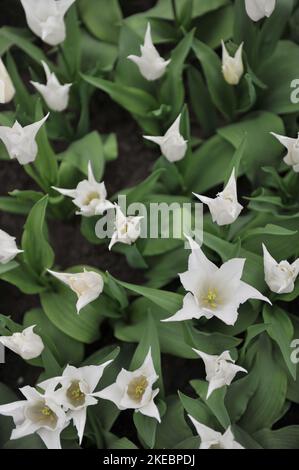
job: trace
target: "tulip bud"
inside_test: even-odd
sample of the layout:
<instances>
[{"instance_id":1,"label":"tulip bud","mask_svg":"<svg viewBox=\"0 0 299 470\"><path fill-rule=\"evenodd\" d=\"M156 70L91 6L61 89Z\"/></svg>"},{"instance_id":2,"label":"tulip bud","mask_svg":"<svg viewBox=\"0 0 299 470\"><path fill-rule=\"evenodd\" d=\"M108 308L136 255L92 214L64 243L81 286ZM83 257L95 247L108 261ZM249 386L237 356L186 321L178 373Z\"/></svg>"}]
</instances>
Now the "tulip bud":
<instances>
[{"instance_id":1,"label":"tulip bud","mask_svg":"<svg viewBox=\"0 0 299 470\"><path fill-rule=\"evenodd\" d=\"M24 165L33 162L36 158L38 151L38 147L35 139L37 134L49 115L48 113L44 118L37 122L27 126L23 127L16 121L12 127L0 126L0 140L2 140L6 148L11 159L17 159L21 165Z\"/></svg>"},{"instance_id":2,"label":"tulip bud","mask_svg":"<svg viewBox=\"0 0 299 470\"><path fill-rule=\"evenodd\" d=\"M180 127L181 113L176 120L168 130L165 135L161 137L145 136L143 137L146 139L160 145L161 151L168 161L175 162L183 159L186 153L187 149L187 142L180 133Z\"/></svg>"},{"instance_id":3,"label":"tulip bud","mask_svg":"<svg viewBox=\"0 0 299 470\"><path fill-rule=\"evenodd\" d=\"M226 82L231 85L237 85L239 82L244 72L244 68L242 58L243 42L239 47L234 56L230 56L227 50L223 41L222 42L222 71Z\"/></svg>"},{"instance_id":4,"label":"tulip bud","mask_svg":"<svg viewBox=\"0 0 299 470\"><path fill-rule=\"evenodd\" d=\"M11 236L2 230L0 230L0 264L5 264L12 260L19 253L23 251L18 249L15 240L15 238Z\"/></svg>"},{"instance_id":5,"label":"tulip bud","mask_svg":"<svg viewBox=\"0 0 299 470\"><path fill-rule=\"evenodd\" d=\"M20 334L19 332L15 333L10 336L0 336L0 343L20 356L25 360L30 360L39 357L44 349L44 345L42 340L39 335L35 334L33 331L35 325L25 329Z\"/></svg>"},{"instance_id":6,"label":"tulip bud","mask_svg":"<svg viewBox=\"0 0 299 470\"><path fill-rule=\"evenodd\" d=\"M66 12L75 1L76 0L20 0L24 9L28 25L31 30L46 43L52 46L56 46L64 41L66 36L66 29L64 19Z\"/></svg>"},{"instance_id":7,"label":"tulip bud","mask_svg":"<svg viewBox=\"0 0 299 470\"><path fill-rule=\"evenodd\" d=\"M218 194L216 198L212 198L196 194L195 195L201 202L208 205L213 221L217 223L220 226L232 224L238 217L243 208L238 202L237 195L237 191L235 175L234 169L226 186L223 191Z\"/></svg>"},{"instance_id":8,"label":"tulip bud","mask_svg":"<svg viewBox=\"0 0 299 470\"><path fill-rule=\"evenodd\" d=\"M42 61L42 63L46 76L47 81L46 85L31 81L31 83L43 97L48 107L52 110L58 112L62 112L67 108L69 100L69 94L70 88L72 84L61 85L58 80L55 74L51 72L47 64Z\"/></svg>"},{"instance_id":9,"label":"tulip bud","mask_svg":"<svg viewBox=\"0 0 299 470\"><path fill-rule=\"evenodd\" d=\"M287 261L282 261L278 263L276 261L270 254L267 249L263 243L264 265L265 281L272 292L276 293L281 294L291 293L294 289L294 283L298 275L299 271L299 258L293 263L291 264Z\"/></svg>"},{"instance_id":10,"label":"tulip bud","mask_svg":"<svg viewBox=\"0 0 299 470\"><path fill-rule=\"evenodd\" d=\"M163 76L170 61L170 60L165 61L159 54L153 43L151 35L151 27L149 22L148 24L145 36L144 44L141 48L141 56L131 55L128 56L128 59L134 62L138 67L143 77L149 81L153 81L158 79Z\"/></svg>"},{"instance_id":11,"label":"tulip bud","mask_svg":"<svg viewBox=\"0 0 299 470\"><path fill-rule=\"evenodd\" d=\"M275 8L276 2L276 0L245 0L245 3L246 11L248 15L252 20L256 22L265 17L270 17L273 12Z\"/></svg>"},{"instance_id":12,"label":"tulip bud","mask_svg":"<svg viewBox=\"0 0 299 470\"><path fill-rule=\"evenodd\" d=\"M9 103L13 98L15 94L15 89L11 79L3 62L1 58L0 59L0 103L3 104Z\"/></svg>"},{"instance_id":13,"label":"tulip bud","mask_svg":"<svg viewBox=\"0 0 299 470\"><path fill-rule=\"evenodd\" d=\"M291 166L296 173L299 172L299 133L297 139L279 135L272 132L271 134L288 150L287 154L283 159L285 163L289 166Z\"/></svg>"}]
</instances>

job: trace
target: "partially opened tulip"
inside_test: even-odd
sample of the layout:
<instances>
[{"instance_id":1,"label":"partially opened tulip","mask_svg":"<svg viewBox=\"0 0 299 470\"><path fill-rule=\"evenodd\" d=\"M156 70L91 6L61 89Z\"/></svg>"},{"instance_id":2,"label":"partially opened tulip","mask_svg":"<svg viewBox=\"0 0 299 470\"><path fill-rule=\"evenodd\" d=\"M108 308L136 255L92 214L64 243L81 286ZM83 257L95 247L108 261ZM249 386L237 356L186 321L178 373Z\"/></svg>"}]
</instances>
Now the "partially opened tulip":
<instances>
[{"instance_id":1,"label":"partially opened tulip","mask_svg":"<svg viewBox=\"0 0 299 470\"><path fill-rule=\"evenodd\" d=\"M66 28L64 18L67 11L76 0L20 0L24 9L28 25L31 30L46 43L52 46L56 46L64 41L66 36Z\"/></svg>"},{"instance_id":2,"label":"partially opened tulip","mask_svg":"<svg viewBox=\"0 0 299 470\"><path fill-rule=\"evenodd\" d=\"M172 125L168 130L164 136L144 136L144 138L159 145L162 153L166 158L169 162L175 162L183 159L186 153L187 149L187 142L180 133L180 129L181 113Z\"/></svg>"},{"instance_id":3,"label":"partially opened tulip","mask_svg":"<svg viewBox=\"0 0 299 470\"><path fill-rule=\"evenodd\" d=\"M171 317L162 321L180 321L189 320L193 318L198 319L204 317L208 319L215 317L222 321L228 325L234 325L238 318L238 310L240 305L244 303L249 299L255 299L265 301L271 304L271 302L256 289L241 280L246 259L235 258L225 262L219 269L215 264L208 260L199 246L194 240L188 238L192 251L188 263L188 270L180 275L181 282L188 293L184 298L182 309Z\"/></svg>"},{"instance_id":4,"label":"partially opened tulip","mask_svg":"<svg viewBox=\"0 0 299 470\"><path fill-rule=\"evenodd\" d=\"M126 217L119 206L116 206L115 211L116 209L115 220L115 231L112 236L111 241L109 245L109 250L117 243L121 243L129 245L133 244L139 237L141 232L141 228L140 224L143 217L131 216Z\"/></svg>"},{"instance_id":5,"label":"partially opened tulip","mask_svg":"<svg viewBox=\"0 0 299 470\"><path fill-rule=\"evenodd\" d=\"M47 389L44 394L39 393L37 390L29 386L19 389L26 399L0 406L0 415L10 416L14 419L15 428L12 432L10 439L15 440L36 433L43 441L48 449L61 449L60 434L68 425L69 421L65 413L58 402L56 392L52 389Z\"/></svg>"},{"instance_id":6,"label":"partially opened tulip","mask_svg":"<svg viewBox=\"0 0 299 470\"><path fill-rule=\"evenodd\" d=\"M128 59L134 62L138 66L139 70L143 77L149 81L153 81L158 79L163 76L170 61L171 60L164 60L160 55L154 45L152 40L151 33L151 28L150 23L148 23L144 41L144 45L140 46L141 52L141 56L131 55L128 56Z\"/></svg>"},{"instance_id":7,"label":"partially opened tulip","mask_svg":"<svg viewBox=\"0 0 299 470\"><path fill-rule=\"evenodd\" d=\"M90 303L97 299L102 292L104 287L103 277L100 274L93 271L89 271L85 270L81 273L61 273L48 270L49 273L68 286L72 291L76 293L78 299L76 305L77 313L79 314L81 309L82 309Z\"/></svg>"},{"instance_id":8,"label":"partially opened tulip","mask_svg":"<svg viewBox=\"0 0 299 470\"><path fill-rule=\"evenodd\" d=\"M297 138L291 138L284 136L282 136L272 132L271 134L287 149L287 154L284 158L283 160L288 166L292 167L294 171L299 173L299 133Z\"/></svg>"},{"instance_id":9,"label":"partially opened tulip","mask_svg":"<svg viewBox=\"0 0 299 470\"><path fill-rule=\"evenodd\" d=\"M5 264L9 262L13 259L20 253L23 251L18 249L15 241L15 237L10 236L9 234L4 231L0 229L0 264Z\"/></svg>"},{"instance_id":10,"label":"partially opened tulip","mask_svg":"<svg viewBox=\"0 0 299 470\"><path fill-rule=\"evenodd\" d=\"M55 74L51 72L47 64L43 60L42 63L46 76L47 81L46 85L31 81L32 84L43 97L48 107L52 110L58 112L62 112L67 108L69 100L69 94L70 88L73 84L67 84L61 85L58 80Z\"/></svg>"},{"instance_id":11,"label":"partially opened tulip","mask_svg":"<svg viewBox=\"0 0 299 470\"><path fill-rule=\"evenodd\" d=\"M61 194L72 198L74 204L81 210L75 213L86 217L91 217L97 215L102 215L106 210L114 208L113 204L107 200L107 191L104 182L98 183L95 178L92 169L91 162L88 163L88 179L80 182L79 183L76 189L67 189L52 187Z\"/></svg>"},{"instance_id":12,"label":"partially opened tulip","mask_svg":"<svg viewBox=\"0 0 299 470\"><path fill-rule=\"evenodd\" d=\"M244 69L242 57L243 43L239 46L234 56L230 56L223 41L222 42L222 70L224 78L227 83L231 85L236 85L239 83L242 76L244 72Z\"/></svg>"},{"instance_id":13,"label":"partially opened tulip","mask_svg":"<svg viewBox=\"0 0 299 470\"><path fill-rule=\"evenodd\" d=\"M133 409L137 412L155 419L160 422L160 415L157 406L154 402L154 398L158 395L160 389L153 389L153 384L157 381L158 377L155 370L150 349L144 362L140 368L133 371L128 371L123 368L116 378L116 382L101 391L94 394L94 396L111 401L121 410L129 409Z\"/></svg>"},{"instance_id":14,"label":"partially opened tulip","mask_svg":"<svg viewBox=\"0 0 299 470\"><path fill-rule=\"evenodd\" d=\"M246 11L248 15L252 20L256 22L265 17L267 17L267 18L271 16L275 8L276 4L276 0L245 0L245 3Z\"/></svg>"},{"instance_id":15,"label":"partially opened tulip","mask_svg":"<svg viewBox=\"0 0 299 470\"><path fill-rule=\"evenodd\" d=\"M221 388L226 385L230 385L235 376L238 372L242 372L247 373L247 370L235 364L235 361L231 357L229 351L224 351L220 356L214 355L210 355L197 350L193 349L201 358L205 362L206 375L206 379L209 383L207 395L207 400L215 390Z\"/></svg>"},{"instance_id":16,"label":"partially opened tulip","mask_svg":"<svg viewBox=\"0 0 299 470\"><path fill-rule=\"evenodd\" d=\"M16 121L12 127L0 126L0 140L2 140L6 148L11 159L17 159L21 165L25 165L31 163L36 159L38 152L38 147L36 141L37 134L47 119L49 115L48 113L44 118L37 122L24 127L23 127Z\"/></svg>"},{"instance_id":17,"label":"partially opened tulip","mask_svg":"<svg viewBox=\"0 0 299 470\"><path fill-rule=\"evenodd\" d=\"M265 281L272 292L276 293L281 294L291 293L294 289L294 284L296 280L299 273L299 258L291 264L288 261L284 260L278 263L270 254L267 249L265 245L263 244L264 265Z\"/></svg>"},{"instance_id":18,"label":"partially opened tulip","mask_svg":"<svg viewBox=\"0 0 299 470\"><path fill-rule=\"evenodd\" d=\"M237 195L237 189L235 175L235 171L234 169L226 186L223 191L217 194L216 198L211 198L206 196L200 195L194 193L197 198L203 203L208 205L212 218L213 222L215 222L220 226L231 224L236 221L243 208L238 202Z\"/></svg>"},{"instance_id":19,"label":"partially opened tulip","mask_svg":"<svg viewBox=\"0 0 299 470\"><path fill-rule=\"evenodd\" d=\"M230 450L244 449L244 447L238 443L235 439L230 427L226 430L224 434L214 430L196 420L190 415L188 415L194 426L198 435L200 436L201 442L199 449L232 449Z\"/></svg>"},{"instance_id":20,"label":"partially opened tulip","mask_svg":"<svg viewBox=\"0 0 299 470\"><path fill-rule=\"evenodd\" d=\"M3 62L1 58L0 59L0 103L3 104L9 103L13 98L15 94L15 89L11 79Z\"/></svg>"},{"instance_id":21,"label":"partially opened tulip","mask_svg":"<svg viewBox=\"0 0 299 470\"><path fill-rule=\"evenodd\" d=\"M44 349L44 345L42 340L40 336L33 332L35 325L27 328L20 332L15 333L9 336L0 336L0 343L4 346L20 356L25 360L30 360L36 358L40 356Z\"/></svg>"},{"instance_id":22,"label":"partially opened tulip","mask_svg":"<svg viewBox=\"0 0 299 470\"><path fill-rule=\"evenodd\" d=\"M73 422L77 430L80 445L82 441L87 417L87 408L90 406L96 405L98 401L93 392L97 386L102 376L105 369L112 361L108 361L105 363L97 366L95 365L86 366L78 368L68 365L65 369L61 377L51 378L37 385L44 390L50 388L55 389L58 385L62 386L56 391L56 398L67 412L67 418Z\"/></svg>"}]
</instances>

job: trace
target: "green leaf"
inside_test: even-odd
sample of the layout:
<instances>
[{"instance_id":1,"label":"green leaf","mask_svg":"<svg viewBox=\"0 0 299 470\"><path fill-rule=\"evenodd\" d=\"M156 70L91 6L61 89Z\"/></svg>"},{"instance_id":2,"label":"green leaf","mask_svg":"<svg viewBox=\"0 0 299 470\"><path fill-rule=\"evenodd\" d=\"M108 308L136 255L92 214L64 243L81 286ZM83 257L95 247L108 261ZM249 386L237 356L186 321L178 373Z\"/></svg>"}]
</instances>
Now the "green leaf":
<instances>
[{"instance_id":1,"label":"green leaf","mask_svg":"<svg viewBox=\"0 0 299 470\"><path fill-rule=\"evenodd\" d=\"M214 391L210 397L206 399L208 388L208 383L204 381L200 380L192 380L190 383L191 385L202 400L212 412L217 419L221 425L225 430L230 426L231 422L226 408L224 402L226 391L226 387L223 387Z\"/></svg>"},{"instance_id":2,"label":"green leaf","mask_svg":"<svg viewBox=\"0 0 299 470\"><path fill-rule=\"evenodd\" d=\"M105 302L102 295L98 300L96 308L91 304L87 305L80 313L79 316L76 312L76 296L68 287L54 280L55 292L45 292L41 294L41 301L43 309L49 320L60 330L67 335L76 340L88 344L97 340L100 335L99 329L104 317L102 315L105 311ZM98 309L101 304L102 308Z\"/></svg>"},{"instance_id":3,"label":"green leaf","mask_svg":"<svg viewBox=\"0 0 299 470\"><path fill-rule=\"evenodd\" d=\"M155 419L144 415L139 412L135 411L133 417L134 423L137 430L139 439L144 443L147 448L153 449L155 445L156 437L156 433L158 421Z\"/></svg>"},{"instance_id":4,"label":"green leaf","mask_svg":"<svg viewBox=\"0 0 299 470\"><path fill-rule=\"evenodd\" d=\"M221 62L217 54L207 45L197 39L195 39L193 43L193 49L197 58L201 63L212 100L217 109L227 118L232 118L235 108L235 98L233 88L229 85L228 85L224 79L221 68Z\"/></svg>"},{"instance_id":5,"label":"green leaf","mask_svg":"<svg viewBox=\"0 0 299 470\"><path fill-rule=\"evenodd\" d=\"M140 89L126 86L108 81L98 77L94 77L86 75L82 75L82 78L87 82L93 86L100 89L105 92L108 93L111 98L128 111L134 115L144 118L148 118L150 112L158 108L158 104L152 96Z\"/></svg>"},{"instance_id":6,"label":"green leaf","mask_svg":"<svg viewBox=\"0 0 299 470\"><path fill-rule=\"evenodd\" d=\"M298 449L299 445L299 426L292 426L284 427L278 430L263 429L254 434L254 438L261 444L264 449Z\"/></svg>"},{"instance_id":7,"label":"green leaf","mask_svg":"<svg viewBox=\"0 0 299 470\"><path fill-rule=\"evenodd\" d=\"M15 45L19 48L39 64L43 61L47 62L47 56L43 53L41 49L31 43L24 35L22 30L15 28L5 26L0 29L0 37L6 40Z\"/></svg>"},{"instance_id":8,"label":"green leaf","mask_svg":"<svg viewBox=\"0 0 299 470\"><path fill-rule=\"evenodd\" d=\"M4 444L9 440L13 427L13 422L11 417L7 417L0 414L0 448L3 448ZM14 402L18 400L18 397L4 384L0 382L0 406L5 404Z\"/></svg>"},{"instance_id":9,"label":"green leaf","mask_svg":"<svg viewBox=\"0 0 299 470\"><path fill-rule=\"evenodd\" d=\"M54 260L54 254L52 249L47 240L47 230L45 218L48 201L48 196L45 196L35 204L30 213L25 224L22 240L22 248L24 251L24 259L29 268L35 273L39 275L43 274L48 269L52 267Z\"/></svg>"},{"instance_id":10,"label":"green leaf","mask_svg":"<svg viewBox=\"0 0 299 470\"><path fill-rule=\"evenodd\" d=\"M184 418L184 410L177 396L169 396L166 400L167 410L165 414L162 418L161 424L157 427L156 442L156 448L163 449L169 449L176 448L181 443L192 437L192 433Z\"/></svg>"},{"instance_id":11,"label":"green leaf","mask_svg":"<svg viewBox=\"0 0 299 470\"><path fill-rule=\"evenodd\" d=\"M71 144L66 151L59 155L59 158L73 165L86 176L88 175L88 162L91 162L94 175L97 181L101 181L104 171L105 166L104 145L101 136L98 132L94 131L85 136L81 139Z\"/></svg>"},{"instance_id":12,"label":"green leaf","mask_svg":"<svg viewBox=\"0 0 299 470\"><path fill-rule=\"evenodd\" d=\"M112 43L118 44L119 29L122 19L122 13L119 5L118 0L109 0L109 3L105 0L79 0L78 4L81 17L84 24L91 33L99 39Z\"/></svg>"},{"instance_id":13,"label":"green leaf","mask_svg":"<svg viewBox=\"0 0 299 470\"><path fill-rule=\"evenodd\" d=\"M265 305L263 311L263 316L264 320L267 325L267 331L269 335L277 344L281 352L288 369L290 373L294 380L296 380L296 365L291 360L291 356L290 345L294 337L294 329L291 321L288 315L285 311L280 308L276 306L272 307Z\"/></svg>"}]
</instances>

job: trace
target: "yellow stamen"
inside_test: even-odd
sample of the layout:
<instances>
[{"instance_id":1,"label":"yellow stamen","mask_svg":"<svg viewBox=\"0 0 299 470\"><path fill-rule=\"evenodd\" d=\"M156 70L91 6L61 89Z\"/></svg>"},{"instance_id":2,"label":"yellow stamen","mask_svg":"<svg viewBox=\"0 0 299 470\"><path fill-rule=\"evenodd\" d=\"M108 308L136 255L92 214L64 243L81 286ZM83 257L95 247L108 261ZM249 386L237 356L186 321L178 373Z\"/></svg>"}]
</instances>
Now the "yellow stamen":
<instances>
[{"instance_id":1,"label":"yellow stamen","mask_svg":"<svg viewBox=\"0 0 299 470\"><path fill-rule=\"evenodd\" d=\"M210 289L209 287L207 294L203 299L203 302L210 308L217 308L217 301L216 303L217 295L217 290L215 289Z\"/></svg>"},{"instance_id":2,"label":"yellow stamen","mask_svg":"<svg viewBox=\"0 0 299 470\"><path fill-rule=\"evenodd\" d=\"M137 401L141 401L142 398L148 385L148 382L146 377L145 376L141 376L132 380L128 387L128 394L133 400Z\"/></svg>"}]
</instances>

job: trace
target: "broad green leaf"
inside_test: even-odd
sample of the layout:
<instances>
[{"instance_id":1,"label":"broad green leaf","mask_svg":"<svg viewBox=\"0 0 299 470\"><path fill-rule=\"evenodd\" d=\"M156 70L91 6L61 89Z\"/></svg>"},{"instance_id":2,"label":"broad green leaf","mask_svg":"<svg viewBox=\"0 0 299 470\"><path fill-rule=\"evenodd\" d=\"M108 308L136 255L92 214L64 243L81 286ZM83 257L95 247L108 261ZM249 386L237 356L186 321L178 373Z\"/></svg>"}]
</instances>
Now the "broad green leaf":
<instances>
[{"instance_id":1,"label":"broad green leaf","mask_svg":"<svg viewBox=\"0 0 299 470\"><path fill-rule=\"evenodd\" d=\"M293 425L294 426L289 426L273 431L269 429L263 429L254 434L254 438L261 444L264 449L298 449L299 445L299 426Z\"/></svg>"},{"instance_id":2,"label":"broad green leaf","mask_svg":"<svg viewBox=\"0 0 299 470\"><path fill-rule=\"evenodd\" d=\"M202 400L212 412L219 422L224 429L227 429L231 424L229 415L225 406L224 400L226 392L226 387L223 387L214 391L210 397L206 399L208 388L208 383L204 381L200 380L192 380L190 383L191 385Z\"/></svg>"},{"instance_id":3,"label":"broad green leaf","mask_svg":"<svg viewBox=\"0 0 299 470\"><path fill-rule=\"evenodd\" d=\"M79 0L78 5L81 17L84 24L90 32L100 40L115 44L118 42L119 30L122 19L122 14L118 0L109 0L109 3L105 0Z\"/></svg>"},{"instance_id":4,"label":"broad green leaf","mask_svg":"<svg viewBox=\"0 0 299 470\"><path fill-rule=\"evenodd\" d=\"M54 260L54 254L52 249L47 240L47 230L45 218L46 216L46 210L48 202L48 196L45 196L34 205L29 215L25 224L22 240L22 248L24 251L23 257L28 267L35 273L39 275L43 274L48 269L52 267Z\"/></svg>"},{"instance_id":5,"label":"broad green leaf","mask_svg":"<svg viewBox=\"0 0 299 470\"><path fill-rule=\"evenodd\" d=\"M181 443L192 437L192 433L190 428L187 424L185 420L184 414L184 410L177 396L169 396L166 400L167 410L165 414L162 418L161 424L157 427L156 442L156 448L165 449L170 449L175 448Z\"/></svg>"}]
</instances>

